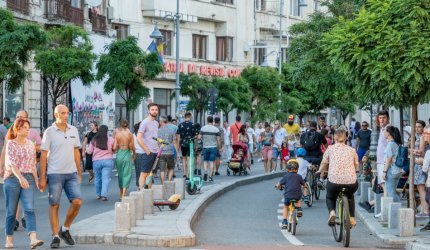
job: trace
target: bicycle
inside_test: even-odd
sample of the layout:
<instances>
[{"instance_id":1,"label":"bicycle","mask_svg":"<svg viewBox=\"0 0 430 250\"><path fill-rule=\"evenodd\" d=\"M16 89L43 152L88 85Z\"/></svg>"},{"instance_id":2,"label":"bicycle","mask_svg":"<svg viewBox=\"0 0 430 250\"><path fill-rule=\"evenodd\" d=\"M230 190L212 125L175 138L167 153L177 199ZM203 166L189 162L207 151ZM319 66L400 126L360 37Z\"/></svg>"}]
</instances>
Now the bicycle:
<instances>
[{"instance_id":1,"label":"bicycle","mask_svg":"<svg viewBox=\"0 0 430 250\"><path fill-rule=\"evenodd\" d=\"M307 180L310 185L310 193L312 193L315 198L315 200L319 200L321 191L321 187L318 185L319 175L315 174L318 170L318 166L314 164L312 164L309 168L307 174Z\"/></svg>"},{"instance_id":2,"label":"bicycle","mask_svg":"<svg viewBox=\"0 0 430 250\"><path fill-rule=\"evenodd\" d=\"M294 235L296 234L298 218L298 211L296 206L297 200L293 199L291 199L288 208L288 216L287 221L288 219L288 223L286 226L287 231ZM281 191L284 189L284 186L275 186L275 188ZM282 225L282 229L285 229L284 225L283 227Z\"/></svg>"},{"instance_id":3,"label":"bicycle","mask_svg":"<svg viewBox=\"0 0 430 250\"><path fill-rule=\"evenodd\" d=\"M337 242L341 242L342 241L344 247L348 247L350 243L350 232L351 228L350 219L349 207L348 198L344 195L345 189L346 188L342 188L342 189L338 196L336 204L337 209L337 213L336 220L334 224L335 225L331 225L333 233L334 238Z\"/></svg>"},{"instance_id":4,"label":"bicycle","mask_svg":"<svg viewBox=\"0 0 430 250\"><path fill-rule=\"evenodd\" d=\"M304 190L305 188L303 185L302 190L302 194L303 194L302 198L303 202L305 202L306 203L308 207L312 207L313 203L313 196L312 189L310 187L309 181L306 181L305 183L305 187L306 186L308 191L308 195L305 196L304 193L305 193ZM307 200L305 199L308 198Z\"/></svg>"}]
</instances>

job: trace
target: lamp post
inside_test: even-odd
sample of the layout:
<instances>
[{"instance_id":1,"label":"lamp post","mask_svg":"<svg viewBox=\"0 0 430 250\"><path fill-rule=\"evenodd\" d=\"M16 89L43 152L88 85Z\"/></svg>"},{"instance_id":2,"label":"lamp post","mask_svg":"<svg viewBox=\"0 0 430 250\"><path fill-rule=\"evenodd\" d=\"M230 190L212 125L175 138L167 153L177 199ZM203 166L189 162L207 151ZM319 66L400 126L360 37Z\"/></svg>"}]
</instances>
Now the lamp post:
<instances>
[{"instance_id":1,"label":"lamp post","mask_svg":"<svg viewBox=\"0 0 430 250\"><path fill-rule=\"evenodd\" d=\"M177 0L176 3L176 14L174 15L167 15L163 17L163 20L165 20L169 17L170 17L174 20L175 28L175 34L176 38L175 43L176 43L175 48L176 66L175 75L175 115L177 119L179 119L179 115L180 93L180 73L179 75L180 67L180 58L179 54L180 36L180 30L179 26L180 18L181 17L179 13L179 0ZM157 24L155 24L154 30L150 36L151 38L156 39L162 39L163 37L161 33L158 28Z\"/></svg>"}]
</instances>

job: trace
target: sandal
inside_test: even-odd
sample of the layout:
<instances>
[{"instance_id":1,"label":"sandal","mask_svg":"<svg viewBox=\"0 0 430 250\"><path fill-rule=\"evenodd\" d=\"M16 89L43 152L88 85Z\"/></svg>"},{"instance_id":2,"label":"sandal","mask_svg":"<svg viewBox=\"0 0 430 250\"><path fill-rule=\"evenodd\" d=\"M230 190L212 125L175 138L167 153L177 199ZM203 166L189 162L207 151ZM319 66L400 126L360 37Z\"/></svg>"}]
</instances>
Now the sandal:
<instances>
[{"instance_id":1,"label":"sandal","mask_svg":"<svg viewBox=\"0 0 430 250\"><path fill-rule=\"evenodd\" d=\"M102 196L100 200L103 201L108 201L107 197Z\"/></svg>"},{"instance_id":2,"label":"sandal","mask_svg":"<svg viewBox=\"0 0 430 250\"><path fill-rule=\"evenodd\" d=\"M43 240L37 240L35 241L30 244L31 248L32 249L36 249L36 247L41 246L45 243L44 242Z\"/></svg>"},{"instance_id":3,"label":"sandal","mask_svg":"<svg viewBox=\"0 0 430 250\"><path fill-rule=\"evenodd\" d=\"M9 243L7 241L4 247L6 249L10 249L14 248L14 247L13 243Z\"/></svg>"},{"instance_id":4,"label":"sandal","mask_svg":"<svg viewBox=\"0 0 430 250\"><path fill-rule=\"evenodd\" d=\"M354 217L350 217L350 226L351 228L356 226L356 221Z\"/></svg>"}]
</instances>

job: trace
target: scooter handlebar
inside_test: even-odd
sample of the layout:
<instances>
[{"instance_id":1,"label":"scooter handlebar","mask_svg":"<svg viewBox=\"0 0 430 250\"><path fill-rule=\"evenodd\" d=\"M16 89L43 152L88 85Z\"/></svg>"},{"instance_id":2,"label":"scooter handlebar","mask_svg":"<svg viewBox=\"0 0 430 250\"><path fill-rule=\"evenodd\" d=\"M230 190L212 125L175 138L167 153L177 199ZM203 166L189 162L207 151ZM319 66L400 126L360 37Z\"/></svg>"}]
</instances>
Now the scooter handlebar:
<instances>
[{"instance_id":1,"label":"scooter handlebar","mask_svg":"<svg viewBox=\"0 0 430 250\"><path fill-rule=\"evenodd\" d=\"M153 137L151 138L161 144L168 145L170 144L166 142L164 142L166 141L160 138Z\"/></svg>"}]
</instances>

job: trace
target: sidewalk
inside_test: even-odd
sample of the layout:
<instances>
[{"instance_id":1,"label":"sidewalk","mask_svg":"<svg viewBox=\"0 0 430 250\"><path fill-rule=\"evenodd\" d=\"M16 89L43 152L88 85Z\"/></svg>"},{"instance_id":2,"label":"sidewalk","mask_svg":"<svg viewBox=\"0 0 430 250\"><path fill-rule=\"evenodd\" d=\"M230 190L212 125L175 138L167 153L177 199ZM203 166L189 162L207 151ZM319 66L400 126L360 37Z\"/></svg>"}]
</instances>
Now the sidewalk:
<instances>
[{"instance_id":1,"label":"sidewalk","mask_svg":"<svg viewBox=\"0 0 430 250\"><path fill-rule=\"evenodd\" d=\"M370 213L358 205L359 197L361 196L356 196L356 213L359 218L368 228L372 232L385 244L394 248L403 248L411 250L422 250L426 249L430 250L430 232L420 232L420 230L429 220L429 218L417 218L416 221L414 236L410 237L400 237L395 229L388 229L387 222L380 222L379 219L374 217L374 213Z\"/></svg>"},{"instance_id":2,"label":"sidewalk","mask_svg":"<svg viewBox=\"0 0 430 250\"><path fill-rule=\"evenodd\" d=\"M274 178L279 178L285 173L281 172L266 174L264 173L262 163L256 163L252 165L252 170L251 174L247 176L222 176L214 179L213 184L205 182L201 191L194 195L186 195L185 199L182 199L179 207L173 211L166 207L160 212L158 208L154 208L154 214L145 216L144 220L137 220L136 226L132 228L130 232L114 232L115 224L115 212L113 207L111 211L100 214L78 222L73 225L73 236L78 244L121 244L134 246L151 247L183 247L194 246L196 243L196 238L191 228L199 216L210 203L212 201L226 192L240 186ZM225 175L225 171L226 165L221 167L223 171L221 174Z\"/></svg>"}]
</instances>

